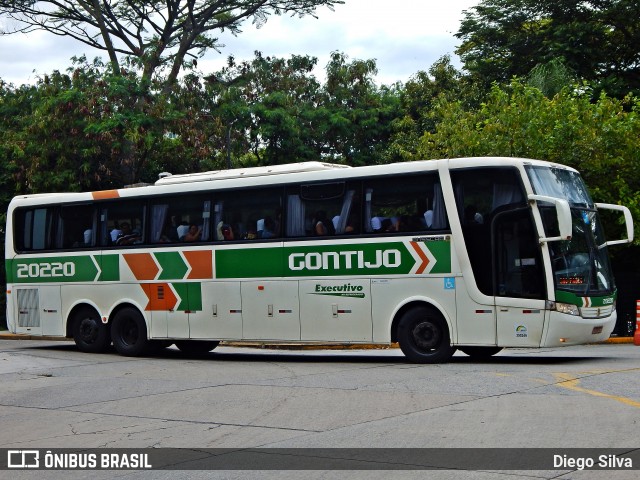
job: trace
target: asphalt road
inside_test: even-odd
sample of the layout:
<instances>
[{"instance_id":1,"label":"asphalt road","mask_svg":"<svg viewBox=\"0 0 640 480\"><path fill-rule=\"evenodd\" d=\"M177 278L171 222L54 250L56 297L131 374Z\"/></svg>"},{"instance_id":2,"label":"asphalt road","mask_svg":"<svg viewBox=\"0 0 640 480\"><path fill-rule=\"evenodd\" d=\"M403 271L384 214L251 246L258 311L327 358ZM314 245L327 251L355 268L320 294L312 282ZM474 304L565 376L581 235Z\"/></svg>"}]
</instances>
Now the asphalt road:
<instances>
[{"instance_id":1,"label":"asphalt road","mask_svg":"<svg viewBox=\"0 0 640 480\"><path fill-rule=\"evenodd\" d=\"M187 358L173 347L151 358L127 358L112 354L83 354L70 342L0 340L0 448L20 449L49 448L305 448L424 448L460 447L477 448L640 448L640 348L630 344L604 344L541 350L507 349L488 361L476 362L458 352L449 364L417 365L407 363L399 350L318 350L296 351L221 347L201 358ZM598 479L638 479L638 470L593 471L569 469L551 471L306 471L234 471L60 472L0 472L0 478L303 478L392 478L511 479L521 478Z\"/></svg>"}]
</instances>

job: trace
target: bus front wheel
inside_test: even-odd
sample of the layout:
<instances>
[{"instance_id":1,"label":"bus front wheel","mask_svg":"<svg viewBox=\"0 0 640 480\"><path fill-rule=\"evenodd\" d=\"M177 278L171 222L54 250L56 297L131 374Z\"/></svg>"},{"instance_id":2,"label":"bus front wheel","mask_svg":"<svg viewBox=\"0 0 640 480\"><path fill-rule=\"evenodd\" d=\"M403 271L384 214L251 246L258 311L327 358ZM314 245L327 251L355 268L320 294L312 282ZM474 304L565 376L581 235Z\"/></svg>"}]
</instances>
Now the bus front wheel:
<instances>
[{"instance_id":1,"label":"bus front wheel","mask_svg":"<svg viewBox=\"0 0 640 480\"><path fill-rule=\"evenodd\" d=\"M143 317L137 309L130 307L125 307L118 311L113 318L111 329L111 333L113 344L118 353L124 356L138 356L143 354L146 350L148 345L146 324Z\"/></svg>"},{"instance_id":2,"label":"bus front wheel","mask_svg":"<svg viewBox=\"0 0 640 480\"><path fill-rule=\"evenodd\" d=\"M397 337L401 350L409 360L415 363L439 363L448 361L457 349L450 344L450 335L446 322L440 313L433 308L424 306L413 308L404 313L398 324Z\"/></svg>"},{"instance_id":3,"label":"bus front wheel","mask_svg":"<svg viewBox=\"0 0 640 480\"><path fill-rule=\"evenodd\" d=\"M111 339L107 325L103 324L97 312L91 308L82 308L74 315L72 332L74 340L79 350L83 352L94 353L104 352L111 345Z\"/></svg>"}]
</instances>

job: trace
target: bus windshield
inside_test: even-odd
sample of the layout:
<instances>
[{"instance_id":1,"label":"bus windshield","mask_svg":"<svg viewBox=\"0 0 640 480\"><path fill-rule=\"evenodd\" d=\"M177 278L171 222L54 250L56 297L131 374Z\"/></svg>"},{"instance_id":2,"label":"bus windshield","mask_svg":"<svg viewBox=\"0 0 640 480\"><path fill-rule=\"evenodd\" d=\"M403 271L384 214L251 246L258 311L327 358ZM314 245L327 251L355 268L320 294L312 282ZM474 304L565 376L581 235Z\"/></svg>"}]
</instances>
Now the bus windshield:
<instances>
[{"instance_id":1,"label":"bus windshield","mask_svg":"<svg viewBox=\"0 0 640 480\"><path fill-rule=\"evenodd\" d=\"M557 290L568 291L580 296L606 295L612 293L615 287L602 225L594 204L580 175L576 172L559 168L532 166L527 166L527 173L536 194L566 199L571 206L572 220L572 239L568 241L558 241L549 243L555 286ZM554 207L540 202L540 208L546 235L557 234L557 219Z\"/></svg>"},{"instance_id":2,"label":"bus windshield","mask_svg":"<svg viewBox=\"0 0 640 480\"><path fill-rule=\"evenodd\" d=\"M537 195L544 195L556 198L567 200L572 207L582 207L594 209L594 204L580 175L574 171L558 168L535 166L527 166L526 170L534 191Z\"/></svg>"}]
</instances>

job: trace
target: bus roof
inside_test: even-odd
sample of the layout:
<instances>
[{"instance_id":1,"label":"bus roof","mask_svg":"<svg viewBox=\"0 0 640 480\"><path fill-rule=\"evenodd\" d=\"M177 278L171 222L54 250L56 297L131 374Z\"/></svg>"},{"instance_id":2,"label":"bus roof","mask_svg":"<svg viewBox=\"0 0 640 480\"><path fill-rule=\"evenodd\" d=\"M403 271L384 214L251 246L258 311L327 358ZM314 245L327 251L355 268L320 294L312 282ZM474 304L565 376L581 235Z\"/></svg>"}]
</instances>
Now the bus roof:
<instances>
[{"instance_id":1,"label":"bus roof","mask_svg":"<svg viewBox=\"0 0 640 480\"><path fill-rule=\"evenodd\" d=\"M160 174L160 178L154 185L163 185L228 179L254 177L292 173L296 173L349 168L351 167L344 165L320 162L300 162L298 163L286 164L270 166L252 167L227 170L219 170L196 173L176 175L165 173Z\"/></svg>"},{"instance_id":2,"label":"bus roof","mask_svg":"<svg viewBox=\"0 0 640 480\"><path fill-rule=\"evenodd\" d=\"M12 201L12 206L84 202L106 199L125 198L163 194L175 194L185 192L205 192L209 190L255 187L266 187L281 184L312 182L346 181L365 177L425 172L436 170L444 164L451 168L470 168L479 166L532 165L572 169L563 165L545 161L508 157L476 157L434 160L427 160L357 167L321 162L302 162L270 166L245 168L176 175L166 174L153 185L92 192L31 194L16 196Z\"/></svg>"}]
</instances>

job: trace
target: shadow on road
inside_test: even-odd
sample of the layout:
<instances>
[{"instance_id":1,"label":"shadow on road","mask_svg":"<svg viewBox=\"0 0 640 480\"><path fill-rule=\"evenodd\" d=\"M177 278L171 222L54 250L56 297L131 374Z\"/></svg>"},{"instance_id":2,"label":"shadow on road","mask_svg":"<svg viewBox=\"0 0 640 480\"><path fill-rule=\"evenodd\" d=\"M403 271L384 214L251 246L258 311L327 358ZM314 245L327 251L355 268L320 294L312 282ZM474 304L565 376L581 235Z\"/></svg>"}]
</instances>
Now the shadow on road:
<instances>
[{"instance_id":1,"label":"shadow on road","mask_svg":"<svg viewBox=\"0 0 640 480\"><path fill-rule=\"evenodd\" d=\"M168 359L175 360L186 359L204 361L231 362L335 363L370 364L404 364L410 367L428 367L433 365L425 364L413 364L407 361L399 350L375 350L319 350L315 348L311 350L298 350L294 349L280 350L274 350L259 348L245 348L241 350L235 346L233 351L225 351L228 347L221 346L218 350L204 354L194 355L185 354L174 347L166 348L139 358ZM539 349L524 350L520 349L511 351L506 349L497 355L486 359L473 359L469 356L458 354L450 360L449 364L537 365L564 365L582 362L590 362L607 361L609 357L601 356L566 356L556 355L554 351ZM113 347L107 352L103 354L93 354L79 352L75 345L70 343L25 346L24 350L56 351L76 351L80 355L88 356L97 355L118 355Z\"/></svg>"}]
</instances>

